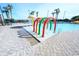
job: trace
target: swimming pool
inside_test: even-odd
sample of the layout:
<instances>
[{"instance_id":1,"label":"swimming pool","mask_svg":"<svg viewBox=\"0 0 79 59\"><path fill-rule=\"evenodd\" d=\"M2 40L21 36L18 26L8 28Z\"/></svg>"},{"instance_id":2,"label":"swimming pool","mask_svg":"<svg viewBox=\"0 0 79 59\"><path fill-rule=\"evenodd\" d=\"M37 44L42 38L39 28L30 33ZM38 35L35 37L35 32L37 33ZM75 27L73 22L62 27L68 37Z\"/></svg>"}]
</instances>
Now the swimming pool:
<instances>
[{"instance_id":1,"label":"swimming pool","mask_svg":"<svg viewBox=\"0 0 79 59\"><path fill-rule=\"evenodd\" d=\"M70 31L79 30L79 24L75 24L67 23L57 23L57 27L56 31L64 32L65 31Z\"/></svg>"},{"instance_id":2,"label":"swimming pool","mask_svg":"<svg viewBox=\"0 0 79 59\"><path fill-rule=\"evenodd\" d=\"M56 32L63 32L70 31L79 30L79 24L66 23L57 23L56 26ZM49 32L47 33L51 32L54 32L54 24L52 24L52 29L50 31L50 24L48 24L48 29L46 25L45 32ZM43 25L42 23L41 30L42 32ZM41 32L41 34L42 34L42 33Z\"/></svg>"},{"instance_id":3,"label":"swimming pool","mask_svg":"<svg viewBox=\"0 0 79 59\"><path fill-rule=\"evenodd\" d=\"M43 38L42 35L43 24L42 24L41 29L40 33L41 32L39 36L37 33L33 32L33 26L25 27L23 28L26 30L32 35L38 39L38 40L42 42L51 37L57 34L59 33L57 32L63 32L70 31L79 30L79 24L75 24L67 23L57 23L56 31L55 34L53 28L54 30L54 24L52 24L52 29L50 31L50 25L49 23L47 28L47 25L45 29L45 34Z\"/></svg>"}]
</instances>

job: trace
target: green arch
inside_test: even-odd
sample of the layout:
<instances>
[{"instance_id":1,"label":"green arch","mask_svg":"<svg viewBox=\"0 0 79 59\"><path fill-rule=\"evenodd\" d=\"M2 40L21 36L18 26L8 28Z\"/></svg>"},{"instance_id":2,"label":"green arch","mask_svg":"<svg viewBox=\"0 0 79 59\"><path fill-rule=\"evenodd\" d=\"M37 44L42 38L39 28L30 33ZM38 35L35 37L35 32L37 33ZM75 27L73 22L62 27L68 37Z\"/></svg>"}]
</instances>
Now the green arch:
<instances>
[{"instance_id":1,"label":"green arch","mask_svg":"<svg viewBox=\"0 0 79 59\"><path fill-rule=\"evenodd\" d=\"M47 17L43 17L41 21L39 23L38 35L40 35L41 25Z\"/></svg>"}]
</instances>

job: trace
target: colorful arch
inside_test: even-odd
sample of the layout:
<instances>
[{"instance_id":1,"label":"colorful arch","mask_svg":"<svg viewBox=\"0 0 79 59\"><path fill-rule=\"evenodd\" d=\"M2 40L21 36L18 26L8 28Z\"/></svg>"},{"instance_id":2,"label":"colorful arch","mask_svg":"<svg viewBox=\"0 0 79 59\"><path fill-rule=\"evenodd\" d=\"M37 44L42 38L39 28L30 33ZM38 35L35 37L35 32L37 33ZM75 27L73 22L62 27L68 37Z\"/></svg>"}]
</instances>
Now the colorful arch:
<instances>
[{"instance_id":1,"label":"colorful arch","mask_svg":"<svg viewBox=\"0 0 79 59\"><path fill-rule=\"evenodd\" d=\"M50 18L48 18L44 21L42 32L42 37L44 37L46 24L49 22L50 22L50 31L52 26L53 21L52 21L49 19L52 18L54 20L54 33L56 30L56 19L52 17L48 17Z\"/></svg>"},{"instance_id":2,"label":"colorful arch","mask_svg":"<svg viewBox=\"0 0 79 59\"><path fill-rule=\"evenodd\" d=\"M49 22L50 24L50 31L52 29L52 25L54 21L54 33L56 30L56 19L52 17L47 17L49 18L43 17L45 18L36 18L35 22L34 20L33 28L33 32L36 32L37 34L37 29L38 25L39 25L38 34L39 36L41 31L41 26L43 22L42 36L43 37L44 37L45 31L46 24L47 26ZM38 24L38 23L39 23L39 24Z\"/></svg>"},{"instance_id":3,"label":"colorful arch","mask_svg":"<svg viewBox=\"0 0 79 59\"><path fill-rule=\"evenodd\" d=\"M46 17L42 18L43 19L39 22L39 26L38 35L40 35L41 25L47 17Z\"/></svg>"},{"instance_id":4,"label":"colorful arch","mask_svg":"<svg viewBox=\"0 0 79 59\"><path fill-rule=\"evenodd\" d=\"M49 22L48 17L44 22L42 33L42 37L44 37L45 29L46 25L48 22L48 20Z\"/></svg>"},{"instance_id":5,"label":"colorful arch","mask_svg":"<svg viewBox=\"0 0 79 59\"><path fill-rule=\"evenodd\" d=\"M34 21L35 17L31 16L27 17L30 18L31 18L32 22L32 26L34 23Z\"/></svg>"},{"instance_id":6,"label":"colorful arch","mask_svg":"<svg viewBox=\"0 0 79 59\"><path fill-rule=\"evenodd\" d=\"M40 18L36 18L35 22L34 20L33 28L33 32L36 32L37 34L37 30L38 22L42 19ZM36 23L36 27L35 25Z\"/></svg>"}]
</instances>

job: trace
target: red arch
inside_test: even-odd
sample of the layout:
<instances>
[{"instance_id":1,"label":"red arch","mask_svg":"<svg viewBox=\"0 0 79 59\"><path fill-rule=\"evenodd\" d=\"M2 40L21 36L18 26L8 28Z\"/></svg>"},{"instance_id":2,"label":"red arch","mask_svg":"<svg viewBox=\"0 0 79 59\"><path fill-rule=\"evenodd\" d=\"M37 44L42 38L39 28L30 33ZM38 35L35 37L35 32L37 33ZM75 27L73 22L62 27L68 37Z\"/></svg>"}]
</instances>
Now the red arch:
<instances>
[{"instance_id":1,"label":"red arch","mask_svg":"<svg viewBox=\"0 0 79 59\"><path fill-rule=\"evenodd\" d=\"M42 19L40 18L36 18L35 22L34 20L33 28L33 32L36 32L37 34L37 28L38 22ZM36 23L36 27L35 25ZM36 28L36 29L35 30L35 28Z\"/></svg>"},{"instance_id":2,"label":"red arch","mask_svg":"<svg viewBox=\"0 0 79 59\"><path fill-rule=\"evenodd\" d=\"M42 37L44 37L45 29L46 23L48 23L49 19L48 21L49 18L47 18L44 22L42 33Z\"/></svg>"},{"instance_id":3,"label":"red arch","mask_svg":"<svg viewBox=\"0 0 79 59\"><path fill-rule=\"evenodd\" d=\"M46 24L50 21L50 18L52 18L54 21L54 33L56 30L56 19L52 17L51 17L47 18L44 22L42 33L42 37L44 37L45 29Z\"/></svg>"},{"instance_id":4,"label":"red arch","mask_svg":"<svg viewBox=\"0 0 79 59\"><path fill-rule=\"evenodd\" d=\"M54 17L54 33L56 30L56 19Z\"/></svg>"}]
</instances>

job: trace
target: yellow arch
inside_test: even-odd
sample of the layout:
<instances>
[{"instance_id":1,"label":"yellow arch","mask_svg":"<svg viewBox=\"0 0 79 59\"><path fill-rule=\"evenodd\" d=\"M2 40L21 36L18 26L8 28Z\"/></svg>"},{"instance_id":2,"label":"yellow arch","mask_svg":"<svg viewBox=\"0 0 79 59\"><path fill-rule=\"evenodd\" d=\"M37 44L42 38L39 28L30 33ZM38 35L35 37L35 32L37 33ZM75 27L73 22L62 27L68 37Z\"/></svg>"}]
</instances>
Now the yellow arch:
<instances>
[{"instance_id":1,"label":"yellow arch","mask_svg":"<svg viewBox=\"0 0 79 59\"><path fill-rule=\"evenodd\" d=\"M32 26L34 23L34 21L35 17L31 16L27 17L30 18L31 18L32 22Z\"/></svg>"}]
</instances>

